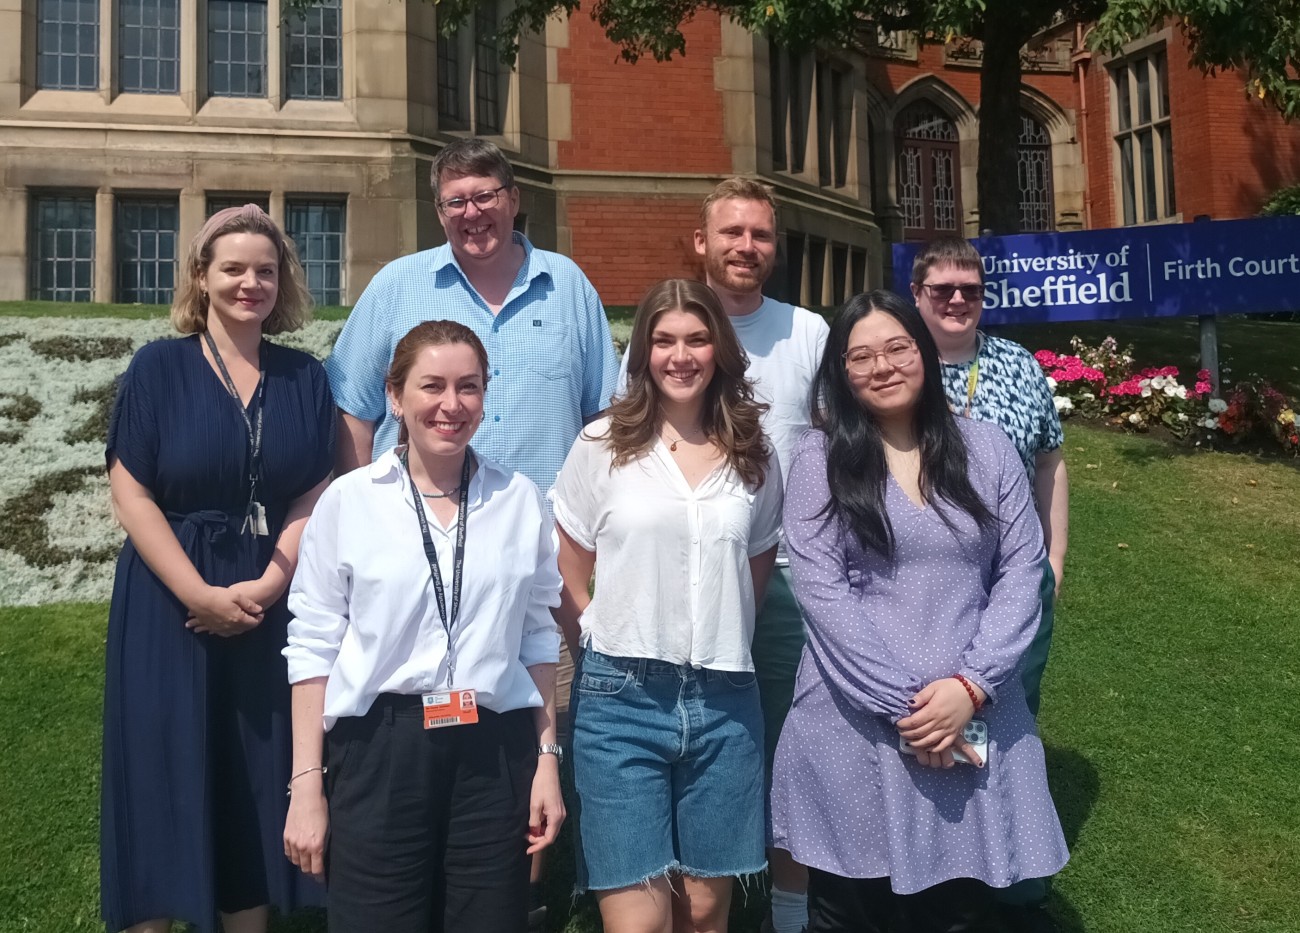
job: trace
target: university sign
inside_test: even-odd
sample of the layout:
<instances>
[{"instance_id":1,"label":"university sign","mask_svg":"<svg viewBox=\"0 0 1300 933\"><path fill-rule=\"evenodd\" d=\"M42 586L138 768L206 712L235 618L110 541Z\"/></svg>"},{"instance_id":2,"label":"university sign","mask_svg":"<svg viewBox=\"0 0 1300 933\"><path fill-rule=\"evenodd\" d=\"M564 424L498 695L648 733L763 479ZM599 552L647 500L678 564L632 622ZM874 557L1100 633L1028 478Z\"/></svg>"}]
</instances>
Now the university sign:
<instances>
[{"instance_id":1,"label":"university sign","mask_svg":"<svg viewBox=\"0 0 1300 933\"><path fill-rule=\"evenodd\" d=\"M986 237L972 242L982 255L986 285L982 319L987 325L1290 311L1300 311L1300 216L1246 220L1214 221L1076 232ZM908 298L912 263L921 245L908 243L893 246L894 290Z\"/></svg>"}]
</instances>

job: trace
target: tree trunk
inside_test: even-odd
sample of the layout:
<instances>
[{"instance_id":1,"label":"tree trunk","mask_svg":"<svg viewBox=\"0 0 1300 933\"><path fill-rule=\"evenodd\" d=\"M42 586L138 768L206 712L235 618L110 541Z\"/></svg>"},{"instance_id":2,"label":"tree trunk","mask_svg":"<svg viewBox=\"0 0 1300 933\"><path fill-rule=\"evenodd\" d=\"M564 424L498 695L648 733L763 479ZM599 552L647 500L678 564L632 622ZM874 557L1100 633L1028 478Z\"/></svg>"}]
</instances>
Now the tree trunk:
<instances>
[{"instance_id":1,"label":"tree trunk","mask_svg":"<svg viewBox=\"0 0 1300 933\"><path fill-rule=\"evenodd\" d=\"M977 178L977 189L980 228L1001 235L1017 233L1020 229L1018 162L1017 150L1020 127L1020 92L1021 78L1020 49L1029 37L1016 0L990 0L986 8L983 35L979 119L979 144Z\"/></svg>"}]
</instances>

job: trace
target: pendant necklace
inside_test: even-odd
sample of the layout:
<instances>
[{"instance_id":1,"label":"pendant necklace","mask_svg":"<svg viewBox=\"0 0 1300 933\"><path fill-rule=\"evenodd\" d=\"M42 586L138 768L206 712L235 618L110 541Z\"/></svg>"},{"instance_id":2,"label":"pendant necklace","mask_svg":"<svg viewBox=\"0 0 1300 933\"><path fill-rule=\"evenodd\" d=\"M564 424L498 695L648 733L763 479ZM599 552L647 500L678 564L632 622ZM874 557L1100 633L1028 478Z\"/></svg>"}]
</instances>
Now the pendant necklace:
<instances>
[{"instance_id":1,"label":"pendant necklace","mask_svg":"<svg viewBox=\"0 0 1300 933\"><path fill-rule=\"evenodd\" d=\"M701 427L693 431L685 433L680 436L669 444L669 448L671 452L676 452L680 442L703 433L704 429L705 428Z\"/></svg>"},{"instance_id":2,"label":"pendant necklace","mask_svg":"<svg viewBox=\"0 0 1300 933\"><path fill-rule=\"evenodd\" d=\"M460 489L459 485L444 493L432 493L420 492L421 496L426 499L440 499L449 498L456 495Z\"/></svg>"}]
</instances>

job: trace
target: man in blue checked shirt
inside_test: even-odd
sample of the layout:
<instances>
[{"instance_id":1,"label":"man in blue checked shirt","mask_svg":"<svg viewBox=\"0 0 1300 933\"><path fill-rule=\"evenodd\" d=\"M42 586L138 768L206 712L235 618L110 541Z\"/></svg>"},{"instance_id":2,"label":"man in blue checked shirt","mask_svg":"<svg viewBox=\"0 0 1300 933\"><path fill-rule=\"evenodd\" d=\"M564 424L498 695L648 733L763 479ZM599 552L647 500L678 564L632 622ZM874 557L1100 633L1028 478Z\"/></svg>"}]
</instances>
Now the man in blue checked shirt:
<instances>
[{"instance_id":1,"label":"man in blue checked shirt","mask_svg":"<svg viewBox=\"0 0 1300 933\"><path fill-rule=\"evenodd\" d=\"M442 319L458 321L474 330L488 350L491 369L483 422L473 444L484 455L525 474L546 494L582 426L607 406L617 378L618 362L601 300L583 272L567 257L535 248L514 227L520 197L510 165L496 145L475 137L450 142L437 156L432 171L438 214L448 241L446 245L397 259L378 272L354 307L326 364L339 415L338 473L363 465L396 444L397 425L388 415L383 382L396 342L419 322Z\"/></svg>"}]
</instances>

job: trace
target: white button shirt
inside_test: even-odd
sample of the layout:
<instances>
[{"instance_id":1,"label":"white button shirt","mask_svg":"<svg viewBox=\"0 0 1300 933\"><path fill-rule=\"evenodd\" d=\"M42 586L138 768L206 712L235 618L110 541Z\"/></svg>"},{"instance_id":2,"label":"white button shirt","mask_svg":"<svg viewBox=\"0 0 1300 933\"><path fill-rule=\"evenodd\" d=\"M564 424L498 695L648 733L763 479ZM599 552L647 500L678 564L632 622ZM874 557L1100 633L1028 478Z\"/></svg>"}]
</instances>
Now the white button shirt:
<instances>
[{"instance_id":1,"label":"white button shirt","mask_svg":"<svg viewBox=\"0 0 1300 933\"><path fill-rule=\"evenodd\" d=\"M755 597L748 559L776 546L780 535L782 492L780 471L774 460L761 488L750 490L730 466L723 463L692 490L662 440L638 459L611 471L612 453L599 437L607 431L608 419L599 419L575 443L550 495L557 521L580 546L597 554L594 596L580 620L583 644L608 655L644 658L719 670L753 671L750 649L755 620Z\"/></svg>"},{"instance_id":2,"label":"white button shirt","mask_svg":"<svg viewBox=\"0 0 1300 933\"><path fill-rule=\"evenodd\" d=\"M287 602L292 615L285 654L290 683L326 675L324 726L327 731L339 717L364 715L380 693L415 694L448 687L448 637L441 620L408 479L393 450L335 481L318 501L300 542L298 566ZM525 477L477 455L478 468L470 481L462 591L452 642L456 659L455 688L475 688L479 704L497 713L544 704L526 667L558 661L559 634L549 609L559 604L560 585L553 529L537 487ZM450 612L457 520L445 529L426 508Z\"/></svg>"}]
</instances>

